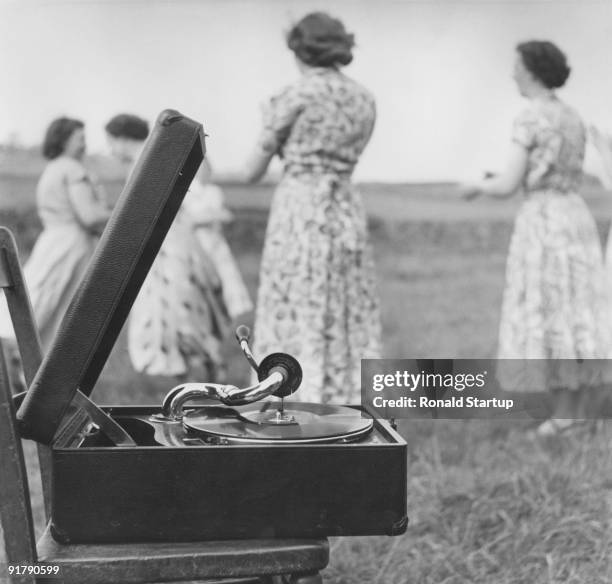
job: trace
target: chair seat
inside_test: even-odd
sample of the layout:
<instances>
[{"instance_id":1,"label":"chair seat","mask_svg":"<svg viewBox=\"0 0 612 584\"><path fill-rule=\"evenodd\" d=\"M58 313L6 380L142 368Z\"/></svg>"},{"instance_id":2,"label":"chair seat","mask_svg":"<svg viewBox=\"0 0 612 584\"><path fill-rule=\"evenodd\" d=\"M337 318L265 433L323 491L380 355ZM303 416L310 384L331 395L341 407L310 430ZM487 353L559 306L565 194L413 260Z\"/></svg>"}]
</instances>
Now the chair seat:
<instances>
[{"instance_id":1,"label":"chair seat","mask_svg":"<svg viewBox=\"0 0 612 584\"><path fill-rule=\"evenodd\" d=\"M195 580L205 578L229 578L233 577L284 574L303 574L317 572L326 567L329 559L329 548L327 540L250 540L172 543L86 544L61 544L54 540L47 528L37 545L39 563L58 565L64 582L96 584L114 581L129 583Z\"/></svg>"}]
</instances>

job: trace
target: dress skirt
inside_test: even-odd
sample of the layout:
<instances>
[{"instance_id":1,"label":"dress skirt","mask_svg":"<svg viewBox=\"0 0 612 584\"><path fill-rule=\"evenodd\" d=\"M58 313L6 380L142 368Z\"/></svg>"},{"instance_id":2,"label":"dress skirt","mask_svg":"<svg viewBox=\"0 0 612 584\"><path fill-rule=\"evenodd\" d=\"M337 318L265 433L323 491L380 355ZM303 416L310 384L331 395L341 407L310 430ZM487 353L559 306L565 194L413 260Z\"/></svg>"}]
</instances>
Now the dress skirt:
<instances>
[{"instance_id":1,"label":"dress skirt","mask_svg":"<svg viewBox=\"0 0 612 584\"><path fill-rule=\"evenodd\" d=\"M221 282L223 299L229 316L233 319L253 310L253 305L247 288L241 275L240 270L228 243L223 234L221 225L212 225L204 227L200 227L195 230L195 235L200 245L213 263Z\"/></svg>"},{"instance_id":2,"label":"dress skirt","mask_svg":"<svg viewBox=\"0 0 612 584\"><path fill-rule=\"evenodd\" d=\"M171 227L130 312L128 334L128 351L135 370L150 375L181 376L190 381L222 381L226 375L221 348L223 338L228 332L230 321L222 298L221 283L212 263L199 245L185 209L181 208Z\"/></svg>"},{"instance_id":3,"label":"dress skirt","mask_svg":"<svg viewBox=\"0 0 612 584\"><path fill-rule=\"evenodd\" d=\"M85 231L77 225L57 223L45 228L37 239L30 256L24 268L24 277L27 284L34 314L38 326L43 349L47 350L59 327L74 293L78 287L91 259L98 241L98 237Z\"/></svg>"},{"instance_id":4,"label":"dress skirt","mask_svg":"<svg viewBox=\"0 0 612 584\"><path fill-rule=\"evenodd\" d=\"M541 359L546 371L545 379L526 386L519 376L507 376L511 368L507 366L503 384L506 389L533 391L558 388L577 389L587 383L588 368L577 366L578 360L604 358L606 354L608 328L601 246L595 222L582 197L575 193L563 193L552 191L537 191L529 194L518 212L509 250L499 332L499 346L498 357L502 359Z\"/></svg>"},{"instance_id":5,"label":"dress skirt","mask_svg":"<svg viewBox=\"0 0 612 584\"><path fill-rule=\"evenodd\" d=\"M358 403L360 394L360 359L380 357L380 316L373 261L368 240L366 219L360 196L351 185L349 176L336 173L309 173L285 174L276 191L272 203L262 260L255 323L255 351L258 358L277 351L288 352L297 358L303 368L303 379L300 389L289 399L321 403Z\"/></svg>"}]
</instances>

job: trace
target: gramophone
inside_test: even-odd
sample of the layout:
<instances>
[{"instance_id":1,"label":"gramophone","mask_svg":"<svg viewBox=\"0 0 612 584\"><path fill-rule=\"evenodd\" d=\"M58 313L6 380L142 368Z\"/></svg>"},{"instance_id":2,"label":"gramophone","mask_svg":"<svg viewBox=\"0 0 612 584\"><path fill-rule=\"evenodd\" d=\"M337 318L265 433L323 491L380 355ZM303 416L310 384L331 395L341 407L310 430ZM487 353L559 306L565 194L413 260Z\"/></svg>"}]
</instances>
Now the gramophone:
<instances>
[{"instance_id":1,"label":"gramophone","mask_svg":"<svg viewBox=\"0 0 612 584\"><path fill-rule=\"evenodd\" d=\"M235 333L245 356L259 378L258 383L242 389L229 385L209 383L188 383L177 386L166 395L159 414L152 415L148 420L154 423L155 431L154 438L158 443L173 446L189 444L300 444L346 443L364 439L374 429L374 420L355 409L341 406L284 401L298 390L302 377L302 371L298 361L290 355L283 353L271 353L258 365L248 344L250 330L245 326L240 326ZM207 406L184 411L189 401L205 399L223 404L226 407ZM260 401L273 396L279 399Z\"/></svg>"},{"instance_id":2,"label":"gramophone","mask_svg":"<svg viewBox=\"0 0 612 584\"><path fill-rule=\"evenodd\" d=\"M18 420L22 436L50 446L52 492L51 532L61 542L189 541L266 538L305 538L338 535L397 535L406 530L406 444L389 422L376 418L359 406L302 403L293 400L303 376L299 361L285 353L272 353L258 362L248 346L249 329L240 326L236 334L245 357L257 372L258 382L248 387L210 383L186 383L169 390L161 405L98 406L89 397L141 286L204 155L204 135L201 125L171 109L161 113L112 215L81 284L29 390L19 401Z\"/></svg>"}]
</instances>

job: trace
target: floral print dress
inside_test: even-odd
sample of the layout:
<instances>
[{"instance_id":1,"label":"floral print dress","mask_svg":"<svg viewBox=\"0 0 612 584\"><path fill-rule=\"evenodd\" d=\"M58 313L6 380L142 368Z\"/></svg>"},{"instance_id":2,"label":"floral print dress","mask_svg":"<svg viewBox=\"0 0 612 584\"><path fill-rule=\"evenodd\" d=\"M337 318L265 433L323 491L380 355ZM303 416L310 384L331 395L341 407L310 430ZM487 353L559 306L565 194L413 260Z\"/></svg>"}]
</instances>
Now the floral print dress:
<instances>
[{"instance_id":1,"label":"floral print dress","mask_svg":"<svg viewBox=\"0 0 612 584\"><path fill-rule=\"evenodd\" d=\"M186 196L132 307L128 323L128 350L134 370L150 375L174 376L191 381L224 381L226 374L221 348L223 339L229 330L230 320L222 295L222 283L212 261L200 246L195 234L195 225L198 219L196 195L190 191Z\"/></svg>"},{"instance_id":2,"label":"floral print dress","mask_svg":"<svg viewBox=\"0 0 612 584\"><path fill-rule=\"evenodd\" d=\"M525 199L517 216L509 251L499 334L499 357L507 359L588 359L605 357L606 339L601 245L594 220L579 192L586 139L584 125L575 111L557 99L533 103L519 115L514 124L513 140L528 150L528 168L524 179ZM548 379L548 389L557 385L567 387L568 379L556 378L554 372Z\"/></svg>"},{"instance_id":3,"label":"floral print dress","mask_svg":"<svg viewBox=\"0 0 612 584\"><path fill-rule=\"evenodd\" d=\"M263 252L254 331L256 355L260 358L276 350L289 353L298 358L303 370L303 380L300 388L290 399L323 403L330 402L343 403L359 401L360 383L360 359L380 357L380 317L373 262L368 240L366 219L360 196L351 185L351 174L372 133L375 120L375 102L370 93L334 68L315 68L304 74L299 81L272 98L264 116L264 130L261 140L262 148L271 150L283 158L284 172L273 198Z\"/></svg>"}]
</instances>

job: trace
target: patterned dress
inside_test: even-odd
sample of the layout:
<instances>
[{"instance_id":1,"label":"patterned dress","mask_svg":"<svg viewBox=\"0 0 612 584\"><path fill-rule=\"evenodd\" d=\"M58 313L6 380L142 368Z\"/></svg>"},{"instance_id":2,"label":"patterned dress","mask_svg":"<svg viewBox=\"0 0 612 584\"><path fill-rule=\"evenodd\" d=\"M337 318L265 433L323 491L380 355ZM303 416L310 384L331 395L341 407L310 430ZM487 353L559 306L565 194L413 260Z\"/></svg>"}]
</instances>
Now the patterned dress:
<instances>
[{"instance_id":1,"label":"patterned dress","mask_svg":"<svg viewBox=\"0 0 612 584\"><path fill-rule=\"evenodd\" d=\"M193 193L188 192L130 312L128 335L128 351L135 370L150 375L181 376L192 381L222 381L225 376L224 363L221 352L221 345L230 323L226 308L223 302L221 282L212 262L200 246L194 231L194 215L190 208L198 203L193 200Z\"/></svg>"},{"instance_id":2,"label":"patterned dress","mask_svg":"<svg viewBox=\"0 0 612 584\"><path fill-rule=\"evenodd\" d=\"M517 216L509 252L499 334L499 357L506 359L588 359L605 357L606 342L601 245L594 220L579 192L585 147L585 127L576 112L555 98L546 101L533 103L519 115L514 124L513 140L528 150L528 165L524 182L526 196ZM565 387L578 388L579 379L572 380L559 371L549 371L547 382L537 388Z\"/></svg>"},{"instance_id":3,"label":"patterned dress","mask_svg":"<svg viewBox=\"0 0 612 584\"><path fill-rule=\"evenodd\" d=\"M373 263L368 241L366 218L360 197L351 184L351 174L372 133L375 120L375 103L370 93L335 69L317 68L306 72L299 81L272 98L264 117L263 148L271 149L284 159L284 173L273 198L262 259L254 333L256 354L260 359L271 352L282 351L295 355L303 369L303 383L292 399L315 402L358 403L360 383L360 359L380 357L380 318Z\"/></svg>"}]
</instances>

